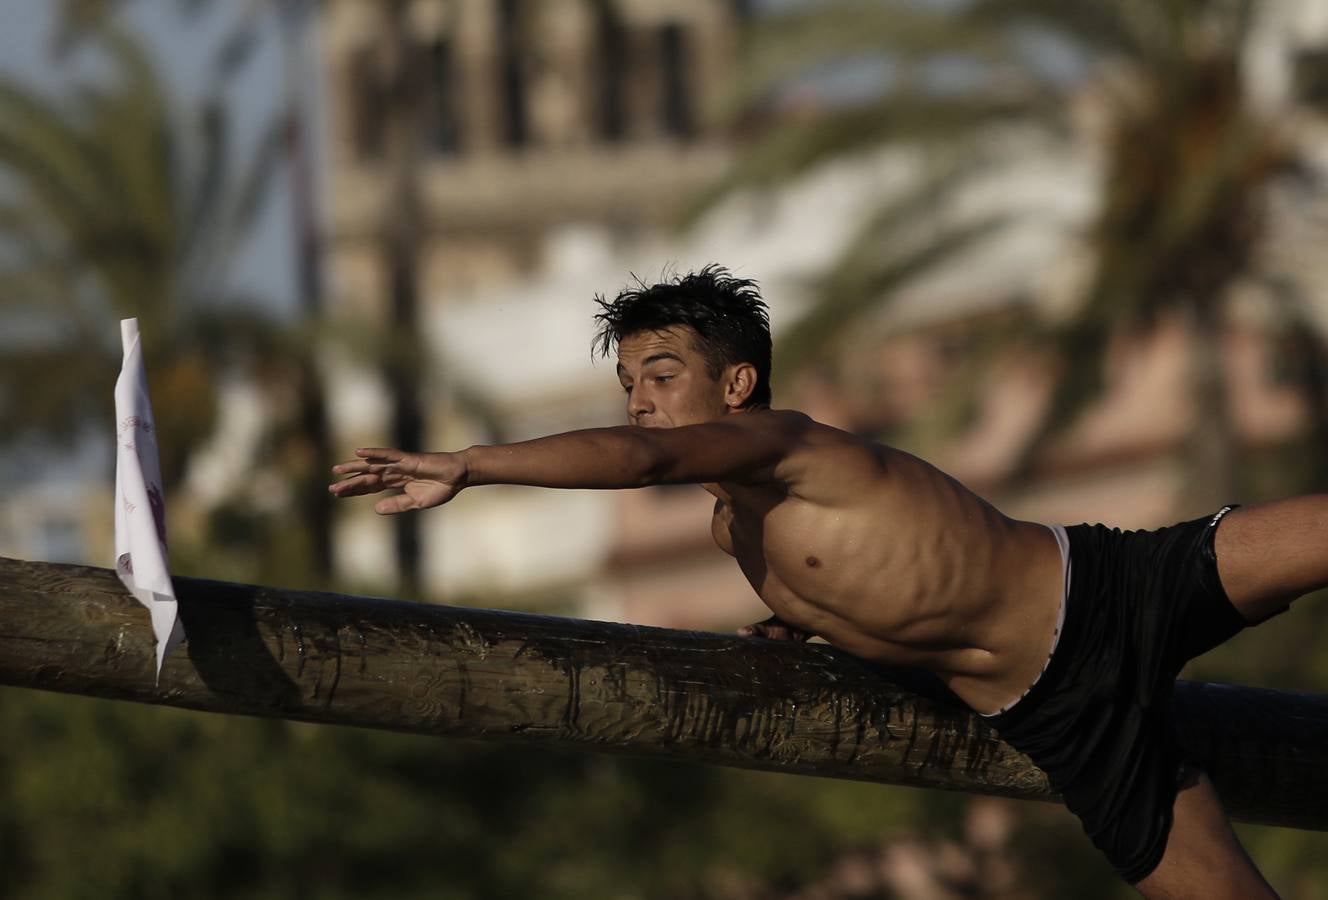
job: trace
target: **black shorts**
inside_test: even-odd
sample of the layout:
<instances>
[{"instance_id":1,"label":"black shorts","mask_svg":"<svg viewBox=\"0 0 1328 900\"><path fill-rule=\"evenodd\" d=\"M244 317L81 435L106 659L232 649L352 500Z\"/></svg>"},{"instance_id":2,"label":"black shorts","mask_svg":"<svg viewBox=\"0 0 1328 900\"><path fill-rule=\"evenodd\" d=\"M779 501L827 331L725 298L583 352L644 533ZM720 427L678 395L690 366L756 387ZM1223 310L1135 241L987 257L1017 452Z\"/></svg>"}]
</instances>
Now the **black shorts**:
<instances>
[{"instance_id":1,"label":"black shorts","mask_svg":"<svg viewBox=\"0 0 1328 900\"><path fill-rule=\"evenodd\" d=\"M1123 531L1096 524L1067 527L1072 568L1063 631L1047 669L1029 692L1009 710L988 719L1006 741L1029 756L1045 773L1095 844L1127 882L1133 884L1150 874L1162 858L1171 824L1173 803L1187 762L1179 753L1173 734L1171 710L1174 681L1185 663L1233 636L1247 624L1228 599L1218 577L1213 535L1228 506L1216 515L1152 531Z\"/></svg>"}]
</instances>

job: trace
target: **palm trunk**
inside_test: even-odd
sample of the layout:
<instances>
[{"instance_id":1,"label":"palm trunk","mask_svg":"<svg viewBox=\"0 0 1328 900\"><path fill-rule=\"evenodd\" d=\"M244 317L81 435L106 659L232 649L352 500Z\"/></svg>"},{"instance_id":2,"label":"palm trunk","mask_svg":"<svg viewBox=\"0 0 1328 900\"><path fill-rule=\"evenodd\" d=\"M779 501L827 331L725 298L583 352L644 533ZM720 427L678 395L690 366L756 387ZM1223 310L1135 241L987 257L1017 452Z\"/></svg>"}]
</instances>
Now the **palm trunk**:
<instances>
[{"instance_id":1,"label":"palm trunk","mask_svg":"<svg viewBox=\"0 0 1328 900\"><path fill-rule=\"evenodd\" d=\"M419 79L415 77L408 20L409 4L403 0L394 0L386 7L387 33L386 37L389 71L384 99L387 116L388 203L383 208L384 255L389 273L392 349L384 363L384 374L392 399L392 440L395 446L410 450L422 449L424 427L419 391L421 379L420 362L424 356L419 335L417 284L420 231L423 217L418 197L418 153L420 129L420 100ZM419 517L399 516L394 519L398 572L405 593L418 596L420 585L420 548Z\"/></svg>"},{"instance_id":2,"label":"palm trunk","mask_svg":"<svg viewBox=\"0 0 1328 900\"><path fill-rule=\"evenodd\" d=\"M1242 479L1238 468L1239 440L1232 413L1222 341L1223 337L1221 304L1210 297L1203 297L1191 303L1194 332L1192 363L1192 396L1195 407L1195 421L1191 435L1190 482L1186 490L1192 508L1203 510L1213 509L1238 499Z\"/></svg>"},{"instance_id":3,"label":"palm trunk","mask_svg":"<svg viewBox=\"0 0 1328 900\"><path fill-rule=\"evenodd\" d=\"M1297 489L1322 490L1328 483L1328 346L1309 321L1301 319L1294 323L1288 349L1296 361L1298 381L1307 403L1309 420L1309 451L1313 460L1304 472L1305 484L1292 486Z\"/></svg>"},{"instance_id":4,"label":"palm trunk","mask_svg":"<svg viewBox=\"0 0 1328 900\"><path fill-rule=\"evenodd\" d=\"M290 179L298 297L301 320L311 327L321 319L323 291L317 218L315 210L312 167L303 112L304 91L300 90L306 69L299 43L302 36L301 23L309 21L310 5L306 0L295 0L280 7L278 18L282 40L284 95L285 153ZM331 458L332 447L323 382L312 347L297 357L300 420L299 431L314 462L301 476L297 491L297 513L310 540L310 563L316 578L326 581L332 574L332 507L321 462Z\"/></svg>"}]
</instances>

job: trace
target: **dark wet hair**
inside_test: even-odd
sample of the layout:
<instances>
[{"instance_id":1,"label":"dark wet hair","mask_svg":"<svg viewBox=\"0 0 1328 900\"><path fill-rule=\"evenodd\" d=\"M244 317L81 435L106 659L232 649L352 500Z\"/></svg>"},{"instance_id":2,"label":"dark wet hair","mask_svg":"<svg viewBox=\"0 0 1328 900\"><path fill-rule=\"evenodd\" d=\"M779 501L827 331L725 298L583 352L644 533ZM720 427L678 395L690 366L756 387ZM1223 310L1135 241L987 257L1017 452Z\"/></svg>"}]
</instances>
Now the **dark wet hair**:
<instances>
[{"instance_id":1,"label":"dark wet hair","mask_svg":"<svg viewBox=\"0 0 1328 900\"><path fill-rule=\"evenodd\" d=\"M635 287L624 288L611 301L600 295L594 296L602 311L594 316L600 327L591 348L606 358L625 337L644 331L657 331L681 324L692 328L697 336L697 349L705 359L709 376L718 379L727 365L750 362L757 370L757 383L745 405L770 405L771 342L768 312L755 280L736 278L720 265L710 264L700 270L649 285L637 279Z\"/></svg>"}]
</instances>

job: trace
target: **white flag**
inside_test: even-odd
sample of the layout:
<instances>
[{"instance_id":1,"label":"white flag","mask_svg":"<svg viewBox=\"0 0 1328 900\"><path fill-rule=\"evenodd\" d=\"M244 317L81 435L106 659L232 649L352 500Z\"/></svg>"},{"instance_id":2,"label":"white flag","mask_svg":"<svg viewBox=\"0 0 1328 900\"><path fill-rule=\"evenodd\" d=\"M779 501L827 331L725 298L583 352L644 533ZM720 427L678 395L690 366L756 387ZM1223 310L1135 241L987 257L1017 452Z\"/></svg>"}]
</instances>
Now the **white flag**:
<instances>
[{"instance_id":1,"label":"white flag","mask_svg":"<svg viewBox=\"0 0 1328 900\"><path fill-rule=\"evenodd\" d=\"M115 387L117 441L115 529L116 572L127 588L150 612L156 643L156 674L158 679L166 655L183 641L184 634L166 561L165 509L156 436L136 318L121 320L123 355L122 368Z\"/></svg>"}]
</instances>

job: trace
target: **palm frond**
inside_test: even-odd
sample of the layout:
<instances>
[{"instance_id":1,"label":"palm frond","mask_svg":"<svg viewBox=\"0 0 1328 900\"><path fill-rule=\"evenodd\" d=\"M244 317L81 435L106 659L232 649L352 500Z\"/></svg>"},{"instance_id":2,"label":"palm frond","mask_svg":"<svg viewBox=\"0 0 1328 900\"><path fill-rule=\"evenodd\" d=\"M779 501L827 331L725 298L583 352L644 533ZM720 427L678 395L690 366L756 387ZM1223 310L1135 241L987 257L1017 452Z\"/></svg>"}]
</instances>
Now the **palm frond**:
<instances>
[{"instance_id":1,"label":"palm frond","mask_svg":"<svg viewBox=\"0 0 1328 900\"><path fill-rule=\"evenodd\" d=\"M867 315L876 313L899 293L900 289L941 264L954 261L957 256L989 237L1008 223L1008 215L997 214L941 229L930 239L904 252L870 261L859 249L855 261L835 267L832 274L817 291L818 298L812 309L790 325L777 344L778 369L785 374L795 373L834 345L837 339L860 324Z\"/></svg>"},{"instance_id":2,"label":"palm frond","mask_svg":"<svg viewBox=\"0 0 1328 900\"><path fill-rule=\"evenodd\" d=\"M0 167L22 175L21 189L44 206L52 217L69 223L98 216L98 201L105 198L104 186L100 184L92 167L84 133L75 119L64 106L52 104L17 82L0 78Z\"/></svg>"},{"instance_id":3,"label":"palm frond","mask_svg":"<svg viewBox=\"0 0 1328 900\"><path fill-rule=\"evenodd\" d=\"M999 148L992 127L1012 127L1020 123L1035 123L1046 129L1059 129L1064 107L1050 94L1038 94L1010 97L934 97L916 94L891 97L860 108L830 110L807 121L788 124L755 144L724 176L696 195L680 214L680 227L690 227L726 197L738 190L768 188L791 181L821 164L872 151L884 146L928 148L929 152L955 155L967 152L987 156Z\"/></svg>"},{"instance_id":4,"label":"palm frond","mask_svg":"<svg viewBox=\"0 0 1328 900\"><path fill-rule=\"evenodd\" d=\"M269 194L275 176L283 162L289 123L284 117L275 117L268 123L256 149L249 159L247 167L240 175L230 195L230 202L224 205L219 213L224 238L217 248L219 259L229 261L234 255L241 239L253 224Z\"/></svg>"},{"instance_id":5,"label":"palm frond","mask_svg":"<svg viewBox=\"0 0 1328 900\"><path fill-rule=\"evenodd\" d=\"M973 0L965 14L975 26L1000 29L1017 28L1032 28L1067 42L1088 59L1110 57L1138 60L1146 51L1139 31L1149 31L1141 17L1148 14L1146 10L1134 15L1124 7L1133 0L1086 0L1074 3L1062 3L1055 0Z\"/></svg>"},{"instance_id":6,"label":"palm frond","mask_svg":"<svg viewBox=\"0 0 1328 900\"><path fill-rule=\"evenodd\" d=\"M1106 356L1114 330L1112 321L1094 317L1083 317L1065 326L1049 329L1043 342L1051 347L1062 366L1047 409L1038 427L1025 445L1025 451L1016 467L1016 476L1027 473L1036 453L1076 422L1093 403L1102 396L1106 386Z\"/></svg>"},{"instance_id":7,"label":"palm frond","mask_svg":"<svg viewBox=\"0 0 1328 900\"><path fill-rule=\"evenodd\" d=\"M1001 34L945 10L917 4L841 2L797 7L786 12L759 17L749 27L743 65L724 102L731 109L745 107L787 87L802 76L842 65L846 59L878 58L888 63L891 68L906 69L913 61L933 59L938 53L993 63L1001 62L1009 53Z\"/></svg>"},{"instance_id":8,"label":"palm frond","mask_svg":"<svg viewBox=\"0 0 1328 900\"><path fill-rule=\"evenodd\" d=\"M229 187L229 163L232 149L229 142L229 121L224 109L214 97L205 102L196 119L199 139L199 149L194 170L185 174L182 229L179 259L181 265L189 267L202 248L208 247L208 236L219 218L217 211Z\"/></svg>"},{"instance_id":9,"label":"palm frond","mask_svg":"<svg viewBox=\"0 0 1328 900\"><path fill-rule=\"evenodd\" d=\"M21 263L13 267L0 268L0 308L5 316L49 316L70 312L76 307L71 298L76 284L67 267L49 261L34 259L26 253Z\"/></svg>"},{"instance_id":10,"label":"palm frond","mask_svg":"<svg viewBox=\"0 0 1328 900\"><path fill-rule=\"evenodd\" d=\"M924 453L970 428L981 414L994 367L1002 361L1020 353L1034 350L1035 345L1028 335L1037 327L1034 317L1026 305L1017 305L963 326L962 347L956 367L947 374L939 396L929 402L917 420L910 423L902 439L918 446Z\"/></svg>"},{"instance_id":11,"label":"palm frond","mask_svg":"<svg viewBox=\"0 0 1328 900\"><path fill-rule=\"evenodd\" d=\"M8 349L0 355L0 416L5 422L5 440L11 442L38 435L64 441L74 438L88 420L110 423L110 410L105 395L105 386L115 380L115 359L88 355L86 347L71 343L55 347L27 347Z\"/></svg>"},{"instance_id":12,"label":"palm frond","mask_svg":"<svg viewBox=\"0 0 1328 900\"><path fill-rule=\"evenodd\" d=\"M105 40L113 58L119 80L116 90L100 99L88 133L96 139L103 178L120 192L120 202L110 208L120 213L119 222L129 223L166 256L171 257L180 225L175 197L180 178L170 105L152 63L138 43L117 30L108 30Z\"/></svg>"},{"instance_id":13,"label":"palm frond","mask_svg":"<svg viewBox=\"0 0 1328 900\"><path fill-rule=\"evenodd\" d=\"M433 348L430 353L428 370L432 381L438 389L444 391L459 413L482 428L489 442L501 443L506 441L511 427L501 410L482 387L462 374L459 369L440 348Z\"/></svg>"},{"instance_id":14,"label":"palm frond","mask_svg":"<svg viewBox=\"0 0 1328 900\"><path fill-rule=\"evenodd\" d=\"M54 53L57 57L64 57L82 43L98 35L119 7L123 4L123 0L59 0L56 18L56 30L52 46Z\"/></svg>"}]
</instances>

